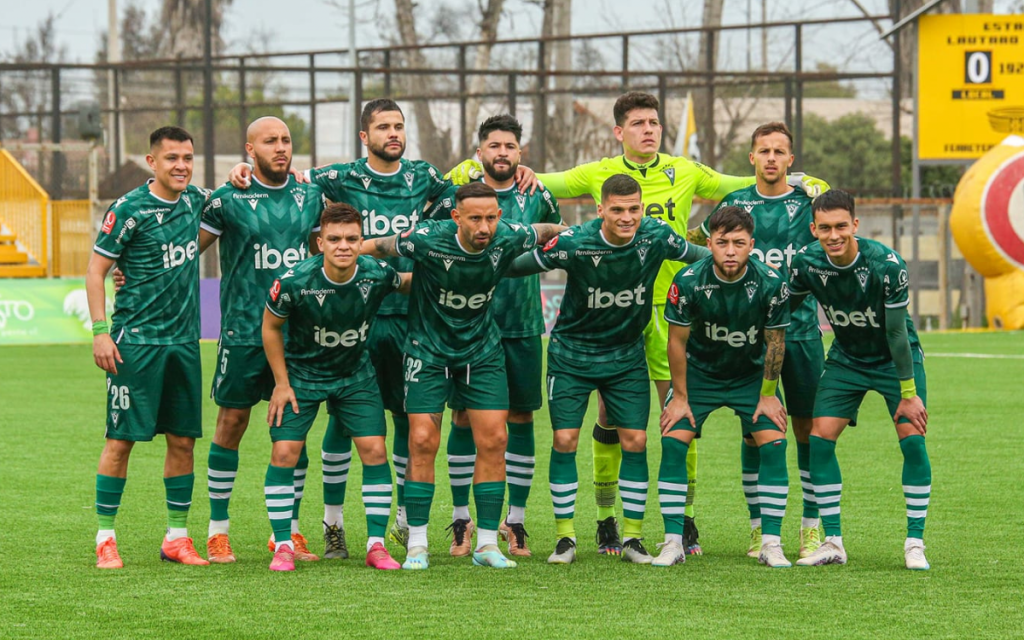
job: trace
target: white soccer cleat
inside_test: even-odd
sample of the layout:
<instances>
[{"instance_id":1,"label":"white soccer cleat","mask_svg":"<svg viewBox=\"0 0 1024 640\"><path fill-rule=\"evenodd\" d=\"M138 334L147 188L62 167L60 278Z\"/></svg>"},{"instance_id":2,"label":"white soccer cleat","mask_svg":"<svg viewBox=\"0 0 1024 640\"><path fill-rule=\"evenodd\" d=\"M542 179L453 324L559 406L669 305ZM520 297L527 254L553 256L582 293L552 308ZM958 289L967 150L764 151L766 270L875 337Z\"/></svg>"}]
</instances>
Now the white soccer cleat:
<instances>
[{"instance_id":1,"label":"white soccer cleat","mask_svg":"<svg viewBox=\"0 0 1024 640\"><path fill-rule=\"evenodd\" d=\"M906 568L912 570L926 570L930 569L930 565L926 559L924 554L925 548L924 544L919 539L912 542L908 541L908 543L905 547L905 558Z\"/></svg>"},{"instance_id":2,"label":"white soccer cleat","mask_svg":"<svg viewBox=\"0 0 1024 640\"><path fill-rule=\"evenodd\" d=\"M817 566L831 564L846 564L847 560L847 555L844 548L827 537L819 548L807 557L798 560L796 565L803 566Z\"/></svg>"},{"instance_id":3,"label":"white soccer cleat","mask_svg":"<svg viewBox=\"0 0 1024 640\"><path fill-rule=\"evenodd\" d=\"M686 560L686 552L682 544L674 541L660 542L657 546L660 551L659 555L651 562L652 566L657 567L668 567L677 564L683 564Z\"/></svg>"},{"instance_id":4,"label":"white soccer cleat","mask_svg":"<svg viewBox=\"0 0 1024 640\"><path fill-rule=\"evenodd\" d=\"M567 537L563 537L558 540L555 551L549 556L547 562L551 564L570 564L576 561L576 542L571 538Z\"/></svg>"},{"instance_id":5,"label":"white soccer cleat","mask_svg":"<svg viewBox=\"0 0 1024 640\"><path fill-rule=\"evenodd\" d=\"M767 543L762 546L759 552L758 558L758 562L772 568L789 568L793 565L785 557L781 544L775 543Z\"/></svg>"}]
</instances>

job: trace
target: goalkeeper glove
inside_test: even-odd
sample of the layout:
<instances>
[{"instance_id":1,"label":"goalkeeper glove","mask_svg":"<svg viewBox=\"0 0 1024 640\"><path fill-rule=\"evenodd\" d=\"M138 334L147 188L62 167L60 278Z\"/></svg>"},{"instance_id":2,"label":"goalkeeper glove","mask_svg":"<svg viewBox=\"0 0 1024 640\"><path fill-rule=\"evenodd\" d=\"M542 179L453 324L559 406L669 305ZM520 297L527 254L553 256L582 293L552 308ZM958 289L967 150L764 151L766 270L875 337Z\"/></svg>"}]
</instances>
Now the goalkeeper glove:
<instances>
[{"instance_id":1,"label":"goalkeeper glove","mask_svg":"<svg viewBox=\"0 0 1024 640\"><path fill-rule=\"evenodd\" d=\"M802 189L812 200L831 188L829 184L823 180L798 172L788 174L787 180L787 184L792 187Z\"/></svg>"}]
</instances>

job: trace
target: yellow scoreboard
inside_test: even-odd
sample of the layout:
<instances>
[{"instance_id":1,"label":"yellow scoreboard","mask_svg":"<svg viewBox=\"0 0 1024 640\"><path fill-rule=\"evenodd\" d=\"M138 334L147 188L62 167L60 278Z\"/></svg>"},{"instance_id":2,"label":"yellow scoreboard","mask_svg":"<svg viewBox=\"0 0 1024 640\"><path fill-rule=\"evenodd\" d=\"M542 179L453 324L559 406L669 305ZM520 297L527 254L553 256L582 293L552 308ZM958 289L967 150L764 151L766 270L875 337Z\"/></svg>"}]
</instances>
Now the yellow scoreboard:
<instances>
[{"instance_id":1,"label":"yellow scoreboard","mask_svg":"<svg viewBox=\"0 0 1024 640\"><path fill-rule=\"evenodd\" d=\"M918 153L921 160L972 160L978 158L1012 134L1024 136L1024 15L1003 15L956 14L952 15L925 15L918 19Z\"/></svg>"}]
</instances>

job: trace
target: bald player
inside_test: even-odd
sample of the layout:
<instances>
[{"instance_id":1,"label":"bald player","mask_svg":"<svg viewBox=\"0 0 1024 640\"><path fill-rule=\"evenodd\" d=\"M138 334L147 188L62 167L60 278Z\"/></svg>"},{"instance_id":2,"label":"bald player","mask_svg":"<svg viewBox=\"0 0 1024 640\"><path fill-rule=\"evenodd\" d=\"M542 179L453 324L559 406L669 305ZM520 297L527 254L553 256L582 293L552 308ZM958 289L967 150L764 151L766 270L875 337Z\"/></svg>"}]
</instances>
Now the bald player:
<instances>
[{"instance_id":1,"label":"bald player","mask_svg":"<svg viewBox=\"0 0 1024 640\"><path fill-rule=\"evenodd\" d=\"M318 228L324 197L315 184L299 184L291 174L292 138L285 122L269 116L256 119L248 127L245 148L254 165L252 186L243 191L227 183L212 194L203 211L199 238L201 252L220 238L221 285L220 289L221 329L211 396L219 407L216 428L209 455L208 480L211 514L207 544L210 563L228 563L236 561L230 545L228 506L239 464L238 446L248 426L252 406L270 398L275 382L263 350L261 331L263 307L253 302L262 300L277 276L309 256L315 244L310 237ZM294 474L295 504L292 519L292 534L296 560L319 560L310 551L298 527L298 513L309 461L304 448Z\"/></svg>"}]
</instances>

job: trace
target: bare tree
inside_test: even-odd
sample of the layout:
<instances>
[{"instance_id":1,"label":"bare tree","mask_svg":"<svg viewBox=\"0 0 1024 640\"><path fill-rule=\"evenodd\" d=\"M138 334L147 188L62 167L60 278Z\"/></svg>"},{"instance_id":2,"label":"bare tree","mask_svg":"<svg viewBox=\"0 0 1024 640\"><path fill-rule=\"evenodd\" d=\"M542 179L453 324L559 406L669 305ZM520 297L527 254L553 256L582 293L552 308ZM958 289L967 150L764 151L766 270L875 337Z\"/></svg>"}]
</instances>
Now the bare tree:
<instances>
[{"instance_id":1,"label":"bare tree","mask_svg":"<svg viewBox=\"0 0 1024 640\"><path fill-rule=\"evenodd\" d=\"M52 99L50 77L28 72L16 74L5 74L3 91L0 95L0 104L5 112L38 112L49 111ZM0 58L2 61L16 64L39 63L55 63L64 61L67 57L67 47L60 44L55 28L56 15L52 12L45 18L39 22L26 40L18 45L15 51ZM0 118L0 138L14 138L21 137L29 125L27 119ZM49 120L40 116L36 126L41 140L43 133L41 129Z\"/></svg>"},{"instance_id":2,"label":"bare tree","mask_svg":"<svg viewBox=\"0 0 1024 640\"><path fill-rule=\"evenodd\" d=\"M701 158L704 163L710 166L717 165L717 140L714 117L714 92L710 85L694 91L694 107ZM716 29L721 26L725 0L704 0L702 23L704 29L701 33L697 58L697 69L713 73L717 64L720 34Z\"/></svg>"},{"instance_id":3,"label":"bare tree","mask_svg":"<svg viewBox=\"0 0 1024 640\"><path fill-rule=\"evenodd\" d=\"M560 168L567 168L573 165L572 140L574 114L573 97L571 92L572 78L568 76L556 75L553 79L553 110L547 121L546 134L546 159L549 166ZM572 0L546 0L545 5L545 24L550 14L550 36L566 36L571 35ZM546 49L550 58L545 67L560 72L570 72L573 67L572 44L571 40L557 40L549 43Z\"/></svg>"},{"instance_id":4,"label":"bare tree","mask_svg":"<svg viewBox=\"0 0 1024 640\"><path fill-rule=\"evenodd\" d=\"M205 0L162 0L161 22L166 32L161 53L169 57L201 57L203 53L205 18ZM220 33L224 11L234 0L212 0L212 30L213 36L212 55L218 55L224 51L224 43Z\"/></svg>"},{"instance_id":5,"label":"bare tree","mask_svg":"<svg viewBox=\"0 0 1024 640\"><path fill-rule=\"evenodd\" d=\"M493 44L497 37L497 31L504 0L487 0L486 5L482 0L478 0L478 6L481 13L481 19L479 23L479 38L485 44L477 45L471 69L478 72L487 70L490 66L492 56ZM477 128L481 99L476 97L471 97L467 100L466 121L463 126L470 136ZM469 79L467 86L469 94L478 94L485 90L488 77L482 74L472 74Z\"/></svg>"}]
</instances>

